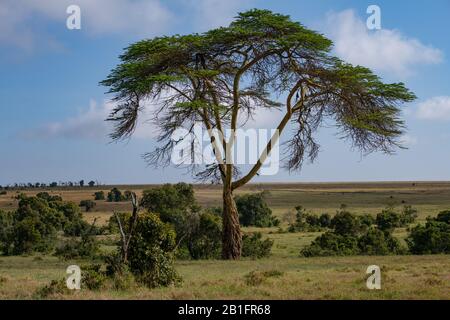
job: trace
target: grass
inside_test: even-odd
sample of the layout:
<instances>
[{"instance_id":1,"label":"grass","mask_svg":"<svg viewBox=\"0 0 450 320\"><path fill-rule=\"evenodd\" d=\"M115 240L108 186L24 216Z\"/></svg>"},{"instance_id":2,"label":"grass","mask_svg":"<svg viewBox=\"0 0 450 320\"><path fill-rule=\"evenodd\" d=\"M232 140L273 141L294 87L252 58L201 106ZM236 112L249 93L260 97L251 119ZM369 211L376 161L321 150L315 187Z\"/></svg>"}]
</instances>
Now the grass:
<instances>
[{"instance_id":1,"label":"grass","mask_svg":"<svg viewBox=\"0 0 450 320\"><path fill-rule=\"evenodd\" d=\"M274 240L273 253L270 258L259 260L223 261L177 261L176 268L184 280L181 286L149 290L140 287L125 291L106 290L100 291L91 291L83 289L79 292L51 296L60 299L450 299L450 255L416 256L374 256L311 258L299 257L299 251L321 233L277 233L278 228L244 228L244 232L261 231L265 236ZM424 221L427 216L433 216L442 210L450 208L450 183L412 182L392 183L264 184L246 186L238 193L269 191L267 200L275 215L281 218L298 204L317 214L326 212L333 214L342 204L346 204L349 210L357 214L369 213L374 215L390 204L398 206L412 205L419 210L419 221ZM51 256L30 256L26 257L0 257L0 299L36 299L34 292L51 281L64 278L67 266L74 263L82 265L84 261L63 261ZM93 199L93 192L101 190L107 192L112 186L54 189L48 192L61 195L64 200L78 202L85 199ZM106 223L113 210L124 211L131 210L128 203L112 203L98 201L94 211L84 215L89 222L97 217L100 224ZM204 206L216 206L221 204L221 187L199 185L195 187L197 200ZM368 290L365 285L366 267L374 263L382 268L382 290ZM0 209L11 210L17 206L16 191L8 191L7 195L0 196ZM132 190L138 193L153 186L120 186L120 190ZM395 230L395 236L403 240L408 233L405 228ZM31 196L37 191L24 191ZM110 246L103 246L103 250L112 250Z\"/></svg>"},{"instance_id":2,"label":"grass","mask_svg":"<svg viewBox=\"0 0 450 320\"><path fill-rule=\"evenodd\" d=\"M182 286L156 289L152 290L140 287L124 291L105 290L101 291L91 291L83 289L79 292L53 296L50 298L63 299L450 299L449 257L444 255L432 256L336 257L318 258L306 258L292 257L280 259L275 256L271 258L259 260L225 261L179 261L176 266L183 279ZM62 279L65 275L65 269L70 263L83 263L79 261L61 261L53 257L38 259L34 257L9 257L0 259L0 299L31 299L38 288L48 283L52 279ZM366 267L372 264L381 266L382 290L368 290L365 285Z\"/></svg>"}]
</instances>

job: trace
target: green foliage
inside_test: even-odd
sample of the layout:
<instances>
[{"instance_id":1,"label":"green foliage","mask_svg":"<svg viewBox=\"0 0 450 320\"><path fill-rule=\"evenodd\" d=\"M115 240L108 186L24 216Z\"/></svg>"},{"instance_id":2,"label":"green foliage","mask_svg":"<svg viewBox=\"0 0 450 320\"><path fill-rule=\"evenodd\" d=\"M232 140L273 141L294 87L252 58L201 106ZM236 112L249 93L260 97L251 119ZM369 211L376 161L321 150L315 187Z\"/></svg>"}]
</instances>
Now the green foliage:
<instances>
[{"instance_id":1,"label":"green foliage","mask_svg":"<svg viewBox=\"0 0 450 320\"><path fill-rule=\"evenodd\" d=\"M97 191L99 192L95 192L94 195L94 199L99 201L100 200L105 200L105 195L104 191Z\"/></svg>"},{"instance_id":2,"label":"green foliage","mask_svg":"<svg viewBox=\"0 0 450 320\"><path fill-rule=\"evenodd\" d=\"M384 231L391 232L397 227L405 227L414 222L417 216L417 210L409 206L404 206L400 214L394 211L394 207L388 207L378 214L376 218L376 223L378 226L378 228Z\"/></svg>"},{"instance_id":3,"label":"green foliage","mask_svg":"<svg viewBox=\"0 0 450 320\"><path fill-rule=\"evenodd\" d=\"M378 228L372 226L374 221L373 217L369 215L357 216L350 213L344 208L335 215L331 221L332 231L328 231L318 237L307 247L301 250L301 255L308 257L317 256L327 256L366 255L378 255L401 254L405 253L406 249L401 246L398 240L391 235L393 231L400 221L399 215L385 209L377 217Z\"/></svg>"},{"instance_id":4,"label":"green foliage","mask_svg":"<svg viewBox=\"0 0 450 320\"><path fill-rule=\"evenodd\" d=\"M181 279L175 270L173 265L174 261L173 254L176 244L176 235L174 229L169 224L163 223L157 215L152 213L146 213L139 215L135 231L130 241L129 254L128 258L130 271L134 274L138 281L151 288L170 285L178 283Z\"/></svg>"},{"instance_id":5,"label":"green foliage","mask_svg":"<svg viewBox=\"0 0 450 320\"><path fill-rule=\"evenodd\" d=\"M0 193L0 195L7 195L7 191L5 190L1 190Z\"/></svg>"},{"instance_id":6,"label":"green foliage","mask_svg":"<svg viewBox=\"0 0 450 320\"><path fill-rule=\"evenodd\" d=\"M80 207L84 207L86 212L90 212L96 205L96 203L94 201L90 200L82 200L79 205Z\"/></svg>"},{"instance_id":7,"label":"green foliage","mask_svg":"<svg viewBox=\"0 0 450 320\"><path fill-rule=\"evenodd\" d=\"M81 267L82 272L81 283L81 287L84 288L84 287L90 290L98 290L102 289L105 285L107 278L105 274L101 269L102 266L99 264L92 264L90 265L86 265Z\"/></svg>"},{"instance_id":8,"label":"green foliage","mask_svg":"<svg viewBox=\"0 0 450 320\"><path fill-rule=\"evenodd\" d=\"M114 187L107 195L107 201L110 202L119 202L124 201L126 200L124 195L122 193L118 188Z\"/></svg>"},{"instance_id":9,"label":"green foliage","mask_svg":"<svg viewBox=\"0 0 450 320\"><path fill-rule=\"evenodd\" d=\"M307 212L305 208L301 206L294 207L296 211L295 218L295 222L289 224L288 232L315 232L320 231L331 226L331 217L329 214L325 213L319 216L314 215Z\"/></svg>"},{"instance_id":10,"label":"green foliage","mask_svg":"<svg viewBox=\"0 0 450 320\"><path fill-rule=\"evenodd\" d=\"M55 255L67 260L71 259L82 258L89 258L93 259L98 257L100 252L100 246L98 242L95 238L92 233L96 229L92 225L90 229L83 232L80 240L72 238L63 242L60 246L55 249Z\"/></svg>"},{"instance_id":11,"label":"green foliage","mask_svg":"<svg viewBox=\"0 0 450 320\"><path fill-rule=\"evenodd\" d=\"M24 195L19 195L18 209L14 212L10 213L1 213L0 220L0 236L2 239L1 250L4 255L14 255L25 254L33 252L49 252L54 248L57 232L63 230L66 235L80 236L90 226L83 220L79 207L73 203L67 202L62 202L60 196L51 196L45 192L33 197L28 197Z\"/></svg>"},{"instance_id":12,"label":"green foliage","mask_svg":"<svg viewBox=\"0 0 450 320\"><path fill-rule=\"evenodd\" d=\"M187 239L187 248L192 259L210 259L219 258L221 254L222 242L222 220L219 216L206 212L200 214L198 223Z\"/></svg>"},{"instance_id":13,"label":"green foliage","mask_svg":"<svg viewBox=\"0 0 450 320\"><path fill-rule=\"evenodd\" d=\"M334 256L355 255L359 253L357 239L354 235L342 235L344 234L328 231L312 241L311 245L301 250L301 255L306 257L319 256Z\"/></svg>"},{"instance_id":14,"label":"green foliage","mask_svg":"<svg viewBox=\"0 0 450 320\"><path fill-rule=\"evenodd\" d=\"M439 213L435 219L429 217L425 225L417 225L416 227L412 228L406 240L411 253L416 254L427 254L450 253L450 211L444 211Z\"/></svg>"},{"instance_id":15,"label":"green foliage","mask_svg":"<svg viewBox=\"0 0 450 320\"><path fill-rule=\"evenodd\" d=\"M163 222L172 224L174 226L177 236L177 242L183 242L184 246L188 237L198 229L200 207L197 203L194 194L193 186L185 183L179 183L175 184L166 184L160 187L144 190L140 205L150 212L157 213Z\"/></svg>"},{"instance_id":16,"label":"green foliage","mask_svg":"<svg viewBox=\"0 0 450 320\"><path fill-rule=\"evenodd\" d=\"M358 239L359 254L368 255L380 255L399 254L403 253L403 251L398 240L394 238L390 233L384 232L376 228L371 228Z\"/></svg>"},{"instance_id":17,"label":"green foliage","mask_svg":"<svg viewBox=\"0 0 450 320\"><path fill-rule=\"evenodd\" d=\"M0 210L0 250L4 256L12 253L12 245L14 230L14 220L12 212L7 212Z\"/></svg>"},{"instance_id":18,"label":"green foliage","mask_svg":"<svg viewBox=\"0 0 450 320\"><path fill-rule=\"evenodd\" d=\"M380 213L376 216L376 223L379 229L384 231L391 232L397 227L400 226L400 216L395 212L391 209L387 208L389 209L385 209Z\"/></svg>"},{"instance_id":19,"label":"green foliage","mask_svg":"<svg viewBox=\"0 0 450 320\"><path fill-rule=\"evenodd\" d=\"M42 287L38 288L34 294L34 298L39 299L45 299L59 295L70 294L71 292L72 291L68 289L64 278L59 280L53 280L48 284L47 284Z\"/></svg>"},{"instance_id":20,"label":"green foliage","mask_svg":"<svg viewBox=\"0 0 450 320\"><path fill-rule=\"evenodd\" d=\"M270 256L271 255L271 251L273 244L273 240L269 239L262 240L262 235L259 231L250 235L244 233L242 240L242 257L250 257L254 259L257 259Z\"/></svg>"},{"instance_id":21,"label":"green foliage","mask_svg":"<svg viewBox=\"0 0 450 320\"><path fill-rule=\"evenodd\" d=\"M265 195L263 192L261 193L240 195L235 197L236 206L239 214L240 223L244 226L269 227L278 226L280 221L272 215L272 211L267 204L265 200Z\"/></svg>"},{"instance_id":22,"label":"green foliage","mask_svg":"<svg viewBox=\"0 0 450 320\"><path fill-rule=\"evenodd\" d=\"M177 220L179 215L187 211L198 211L196 207L198 207L194 194L193 186L185 183L179 183L175 184L166 184L162 186L143 191L143 196L141 200L141 206L152 212L159 214L162 221L177 224Z\"/></svg>"},{"instance_id":23,"label":"green foliage","mask_svg":"<svg viewBox=\"0 0 450 320\"><path fill-rule=\"evenodd\" d=\"M47 192L41 192L36 194L36 197L47 201L48 202L62 201L62 197L58 195L54 195L54 196L51 195Z\"/></svg>"}]
</instances>

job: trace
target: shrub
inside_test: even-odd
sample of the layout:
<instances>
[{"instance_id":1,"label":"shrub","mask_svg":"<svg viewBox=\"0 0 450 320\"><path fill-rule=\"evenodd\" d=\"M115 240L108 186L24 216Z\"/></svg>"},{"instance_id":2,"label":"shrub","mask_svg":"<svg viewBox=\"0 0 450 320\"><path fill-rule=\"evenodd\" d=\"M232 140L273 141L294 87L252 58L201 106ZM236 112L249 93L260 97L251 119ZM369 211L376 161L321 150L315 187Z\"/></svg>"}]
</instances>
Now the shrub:
<instances>
[{"instance_id":1,"label":"shrub","mask_svg":"<svg viewBox=\"0 0 450 320\"><path fill-rule=\"evenodd\" d=\"M70 294L71 290L68 289L64 278L60 280L53 280L48 284L40 288L38 288L34 294L34 297L38 299L44 299L57 295Z\"/></svg>"},{"instance_id":2,"label":"shrub","mask_svg":"<svg viewBox=\"0 0 450 320\"><path fill-rule=\"evenodd\" d=\"M81 267L82 272L81 281L81 288L85 287L89 289L90 290L98 290L104 287L107 278L104 272L101 271L101 265L99 264L95 264L91 265L86 265Z\"/></svg>"},{"instance_id":3,"label":"shrub","mask_svg":"<svg viewBox=\"0 0 450 320\"><path fill-rule=\"evenodd\" d=\"M101 200L105 200L105 195L104 191L97 191L99 192L95 192L94 195L94 199L99 201Z\"/></svg>"},{"instance_id":4,"label":"shrub","mask_svg":"<svg viewBox=\"0 0 450 320\"><path fill-rule=\"evenodd\" d=\"M99 254L100 245L91 234L86 233L82 235L81 240L73 239L67 240L60 246L55 250L55 255L67 260L69 259L84 258L96 258Z\"/></svg>"},{"instance_id":5,"label":"shrub","mask_svg":"<svg viewBox=\"0 0 450 320\"><path fill-rule=\"evenodd\" d=\"M62 197L58 195L52 196L47 192L41 192L37 194L36 193L36 197L47 201L47 202L62 201Z\"/></svg>"},{"instance_id":6,"label":"shrub","mask_svg":"<svg viewBox=\"0 0 450 320\"><path fill-rule=\"evenodd\" d=\"M205 212L199 216L199 221L191 235L188 236L187 245L190 256L194 259L204 259L219 258L221 253L222 241L222 220L219 216Z\"/></svg>"},{"instance_id":7,"label":"shrub","mask_svg":"<svg viewBox=\"0 0 450 320\"><path fill-rule=\"evenodd\" d=\"M414 254L425 254L450 253L450 215L449 211L440 212L435 219L429 218L425 225L419 225L413 228L412 229L406 240L410 251Z\"/></svg>"},{"instance_id":8,"label":"shrub","mask_svg":"<svg viewBox=\"0 0 450 320\"><path fill-rule=\"evenodd\" d=\"M331 216L327 213L323 213L319 218L319 222L320 226L324 228L328 228L331 227Z\"/></svg>"},{"instance_id":9,"label":"shrub","mask_svg":"<svg viewBox=\"0 0 450 320\"><path fill-rule=\"evenodd\" d=\"M130 271L134 274L138 281L151 288L170 285L178 283L181 279L174 269L174 264L173 254L176 244L176 235L173 227L168 224L162 222L156 214L150 213L146 213L139 216L135 231L130 242L128 259Z\"/></svg>"},{"instance_id":10,"label":"shrub","mask_svg":"<svg viewBox=\"0 0 450 320\"><path fill-rule=\"evenodd\" d=\"M267 257L271 255L271 251L273 244L273 240L269 239L262 240L262 235L259 231L250 235L245 234L242 239L243 243L242 252L242 257L250 257L254 259L260 258Z\"/></svg>"},{"instance_id":11,"label":"shrub","mask_svg":"<svg viewBox=\"0 0 450 320\"><path fill-rule=\"evenodd\" d=\"M17 197L19 199L18 208L15 212L8 214L1 213L0 223L1 251L5 255L30 253L34 251L39 252L48 252L53 249L58 231L64 230L65 234L80 236L83 231L90 227L86 222L82 220L82 215L78 206L73 203L62 202L60 196L50 196L47 192L42 192L37 196L31 197L21 194Z\"/></svg>"},{"instance_id":12,"label":"shrub","mask_svg":"<svg viewBox=\"0 0 450 320\"><path fill-rule=\"evenodd\" d=\"M438 222L443 222L449 224L450 224L450 210L445 210L447 211L441 211L434 220Z\"/></svg>"},{"instance_id":13,"label":"shrub","mask_svg":"<svg viewBox=\"0 0 450 320\"><path fill-rule=\"evenodd\" d=\"M108 202L120 202L125 200L125 198L122 194L122 193L119 189L115 187L116 188L114 188L110 190L112 191L108 192L107 199Z\"/></svg>"},{"instance_id":14,"label":"shrub","mask_svg":"<svg viewBox=\"0 0 450 320\"><path fill-rule=\"evenodd\" d=\"M264 193L259 193L255 194L247 194L235 197L236 206L239 214L240 223L244 226L269 227L276 226L280 225L279 224L279 220L272 216L272 210L268 206L264 198Z\"/></svg>"},{"instance_id":15,"label":"shrub","mask_svg":"<svg viewBox=\"0 0 450 320\"><path fill-rule=\"evenodd\" d=\"M392 232L395 228L400 226L401 224L401 220L400 215L395 212L394 212L392 208L388 208L383 210L382 211L382 212L377 215L376 218L376 223L379 229L388 232Z\"/></svg>"},{"instance_id":16,"label":"shrub","mask_svg":"<svg viewBox=\"0 0 450 320\"><path fill-rule=\"evenodd\" d=\"M364 214L359 216L358 217L360 223L363 228L365 227L366 228L371 227L374 223L375 225L375 219L372 215L368 214Z\"/></svg>"},{"instance_id":17,"label":"shrub","mask_svg":"<svg viewBox=\"0 0 450 320\"><path fill-rule=\"evenodd\" d=\"M1 190L0 193L0 195L7 195L7 191L5 190Z\"/></svg>"},{"instance_id":18,"label":"shrub","mask_svg":"<svg viewBox=\"0 0 450 320\"><path fill-rule=\"evenodd\" d=\"M301 250L301 255L306 257L319 256L336 256L355 255L359 253L357 238L352 235L345 235L329 231L314 239L311 245Z\"/></svg>"},{"instance_id":19,"label":"shrub","mask_svg":"<svg viewBox=\"0 0 450 320\"><path fill-rule=\"evenodd\" d=\"M176 241L180 244L180 249L178 253L189 251L189 239L197 234L197 240L204 239L207 231L199 230L200 216L201 207L197 203L194 194L194 190L192 185L184 183L179 183L175 184L166 184L160 187L147 190L144 191L140 204L149 211L158 214L162 222L169 223L174 227L177 237ZM192 251L191 257L196 258L201 256L205 257L209 256L209 253L199 254L198 249L195 244L191 247ZM217 233L217 228L213 228L211 238L215 238L214 233ZM199 241L197 244L201 246Z\"/></svg>"},{"instance_id":20,"label":"shrub","mask_svg":"<svg viewBox=\"0 0 450 320\"><path fill-rule=\"evenodd\" d=\"M252 271L244 276L245 282L248 286L257 286L263 283L267 278L274 277L279 277L283 275L283 272L282 272L278 270L270 270L266 271Z\"/></svg>"},{"instance_id":21,"label":"shrub","mask_svg":"<svg viewBox=\"0 0 450 320\"><path fill-rule=\"evenodd\" d=\"M341 210L333 217L331 221L331 225L335 233L343 236L350 235L356 235L360 233L362 228L361 226L360 219L356 216L345 210Z\"/></svg>"},{"instance_id":22,"label":"shrub","mask_svg":"<svg viewBox=\"0 0 450 320\"><path fill-rule=\"evenodd\" d=\"M387 233L375 228L371 228L364 234L358 239L358 246L361 254L368 255L382 255L397 254L401 252L400 244L397 239L393 238L391 234Z\"/></svg>"},{"instance_id":23,"label":"shrub","mask_svg":"<svg viewBox=\"0 0 450 320\"><path fill-rule=\"evenodd\" d=\"M8 255L12 253L12 246L14 226L13 212L5 212L0 209L0 250L3 255Z\"/></svg>"},{"instance_id":24,"label":"shrub","mask_svg":"<svg viewBox=\"0 0 450 320\"><path fill-rule=\"evenodd\" d=\"M400 219L400 226L406 226L412 223L414 223L418 215L418 211L410 206L404 206Z\"/></svg>"},{"instance_id":25,"label":"shrub","mask_svg":"<svg viewBox=\"0 0 450 320\"><path fill-rule=\"evenodd\" d=\"M79 205L80 207L84 207L86 212L90 212L96 205L96 203L94 201L90 200L82 200Z\"/></svg>"},{"instance_id":26,"label":"shrub","mask_svg":"<svg viewBox=\"0 0 450 320\"><path fill-rule=\"evenodd\" d=\"M305 208L301 206L294 207L296 211L295 216L295 221L289 225L288 232L313 232L322 230L325 226L322 227L321 218L323 221L323 223L329 225L329 219L331 219L330 215L324 214L323 216L319 217L315 215L308 213Z\"/></svg>"}]
</instances>

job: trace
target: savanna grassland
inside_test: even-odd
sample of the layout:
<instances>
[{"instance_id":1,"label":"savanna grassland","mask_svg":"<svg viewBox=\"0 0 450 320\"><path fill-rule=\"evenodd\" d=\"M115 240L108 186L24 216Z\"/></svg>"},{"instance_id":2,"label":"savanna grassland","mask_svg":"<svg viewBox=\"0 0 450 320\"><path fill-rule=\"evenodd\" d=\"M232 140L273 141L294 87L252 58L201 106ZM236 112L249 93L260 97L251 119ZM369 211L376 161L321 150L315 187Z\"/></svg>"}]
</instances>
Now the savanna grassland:
<instances>
[{"instance_id":1,"label":"savanna grassland","mask_svg":"<svg viewBox=\"0 0 450 320\"><path fill-rule=\"evenodd\" d=\"M450 299L450 255L325 257L303 258L298 253L321 233L314 232L278 233L278 227L270 228L244 228L244 232L259 231L274 241L271 257L259 260L243 259L239 261L204 260L196 261L178 260L175 267L183 278L181 286L156 289L138 287L127 290L109 290L91 291L82 289L78 292L61 294L51 297L66 299L264 299ZM388 205L400 208L404 205L411 205L418 210L418 223L424 222L427 216L434 216L441 210L450 209L450 182L395 182L389 183L327 183L305 184L252 184L241 189L238 193L268 191L267 201L274 213L281 221L282 228L287 225L286 218L295 206L301 205L314 214L328 213L333 214L343 203L351 213L375 215ZM36 290L52 280L65 278L65 268L72 263L83 265L84 261L64 261L52 256L33 255L16 257L0 257L0 299L27 299L36 298ZM92 212L84 213L85 219L92 222L96 217L98 224L105 224L114 211L130 211L130 204L126 202L113 203L97 200L97 205ZM99 190L110 191L110 186L95 187L48 189L49 193L61 195L64 200L79 203L80 200L93 199L92 193ZM195 189L197 199L203 207L221 205L221 188L209 185L197 185ZM368 290L365 285L366 269L371 264L380 265L382 273L382 290ZM15 191L0 196L0 209L9 210L16 208ZM131 190L138 193L153 186L118 186L122 190ZM403 240L407 233L405 228L397 228L394 235ZM102 250L113 250L106 240ZM38 191L21 191L33 196Z\"/></svg>"}]
</instances>

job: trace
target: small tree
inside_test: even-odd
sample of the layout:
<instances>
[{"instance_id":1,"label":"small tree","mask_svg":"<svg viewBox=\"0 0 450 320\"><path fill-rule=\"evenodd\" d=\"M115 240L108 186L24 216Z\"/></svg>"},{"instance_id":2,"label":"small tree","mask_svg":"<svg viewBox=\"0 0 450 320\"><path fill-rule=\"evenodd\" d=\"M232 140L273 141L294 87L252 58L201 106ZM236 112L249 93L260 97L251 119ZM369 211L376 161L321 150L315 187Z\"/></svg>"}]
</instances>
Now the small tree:
<instances>
[{"instance_id":1,"label":"small tree","mask_svg":"<svg viewBox=\"0 0 450 320\"><path fill-rule=\"evenodd\" d=\"M80 207L84 207L86 212L90 212L96 205L96 203L94 201L90 200L82 200L79 205Z\"/></svg>"},{"instance_id":2,"label":"small tree","mask_svg":"<svg viewBox=\"0 0 450 320\"><path fill-rule=\"evenodd\" d=\"M235 198L236 205L239 216L240 223L244 226L269 227L275 226L279 224L279 222L276 218L272 216L272 211L267 204L264 198L264 193L258 193L256 194L248 194L237 196Z\"/></svg>"},{"instance_id":3,"label":"small tree","mask_svg":"<svg viewBox=\"0 0 450 320\"><path fill-rule=\"evenodd\" d=\"M99 192L95 192L94 195L94 199L97 200L105 200L105 195L104 191L97 191Z\"/></svg>"},{"instance_id":4,"label":"small tree","mask_svg":"<svg viewBox=\"0 0 450 320\"><path fill-rule=\"evenodd\" d=\"M85 182L83 181L85 180L80 180L79 183L80 187L84 187Z\"/></svg>"},{"instance_id":5,"label":"small tree","mask_svg":"<svg viewBox=\"0 0 450 320\"><path fill-rule=\"evenodd\" d=\"M94 182L96 181L91 181L93 180L89 181L88 185L90 186L88 187L94 187L96 183Z\"/></svg>"},{"instance_id":6,"label":"small tree","mask_svg":"<svg viewBox=\"0 0 450 320\"><path fill-rule=\"evenodd\" d=\"M117 188L115 187L108 193L107 197L107 201L110 202L119 202L124 201L124 196L123 196L121 191Z\"/></svg>"}]
</instances>

